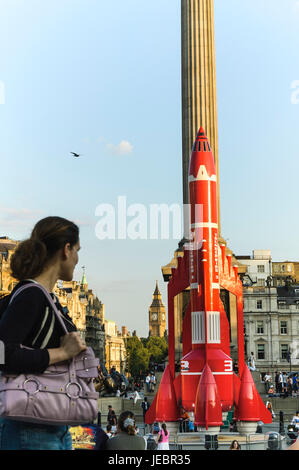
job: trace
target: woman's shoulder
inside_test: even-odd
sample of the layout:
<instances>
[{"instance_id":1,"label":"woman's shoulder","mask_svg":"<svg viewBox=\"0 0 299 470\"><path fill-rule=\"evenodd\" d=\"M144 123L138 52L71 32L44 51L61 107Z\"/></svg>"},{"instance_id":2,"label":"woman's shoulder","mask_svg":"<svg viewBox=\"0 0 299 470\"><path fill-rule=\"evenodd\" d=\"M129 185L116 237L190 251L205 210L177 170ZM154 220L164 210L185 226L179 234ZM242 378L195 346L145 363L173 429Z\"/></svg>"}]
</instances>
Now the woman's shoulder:
<instances>
[{"instance_id":1,"label":"woman's shoulder","mask_svg":"<svg viewBox=\"0 0 299 470\"><path fill-rule=\"evenodd\" d=\"M20 298L24 299L26 298L31 299L33 298L38 300L42 300L46 302L46 298L44 293L43 292L38 286L38 284L30 280L23 280L25 281L21 281L16 285L11 293L11 297L15 296L15 299L20 299ZM27 285L26 289L20 291L20 287L21 289L23 287Z\"/></svg>"},{"instance_id":2,"label":"woman's shoulder","mask_svg":"<svg viewBox=\"0 0 299 470\"><path fill-rule=\"evenodd\" d=\"M29 287L19 292L20 288L29 283L29 281L20 281L15 287L11 293L9 303L7 307L7 310L23 309L28 307L32 310L38 309L47 305L47 300L42 290L33 285L27 286Z\"/></svg>"}]
</instances>

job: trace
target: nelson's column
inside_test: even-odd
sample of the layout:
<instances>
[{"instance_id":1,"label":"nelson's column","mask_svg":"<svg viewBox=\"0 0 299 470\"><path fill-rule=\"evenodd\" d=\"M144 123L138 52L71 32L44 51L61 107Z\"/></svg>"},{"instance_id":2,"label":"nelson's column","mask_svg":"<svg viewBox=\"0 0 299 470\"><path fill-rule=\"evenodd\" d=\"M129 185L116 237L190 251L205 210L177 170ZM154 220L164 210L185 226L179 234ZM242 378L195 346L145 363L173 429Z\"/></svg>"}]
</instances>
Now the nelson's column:
<instances>
[{"instance_id":1,"label":"nelson's column","mask_svg":"<svg viewBox=\"0 0 299 470\"><path fill-rule=\"evenodd\" d=\"M182 89L182 153L183 175L183 203L188 204L189 200L188 177L189 161L193 145L199 128L203 127L209 140L214 156L217 175L218 195L218 215L219 235L220 230L219 164L217 114L216 78L215 40L214 27L214 15L213 0L181 0L181 67Z\"/></svg>"},{"instance_id":2,"label":"nelson's column","mask_svg":"<svg viewBox=\"0 0 299 470\"><path fill-rule=\"evenodd\" d=\"M191 152L199 127L203 127L209 140L214 156L217 176L218 194L218 229L219 244L227 244L221 236L220 211L218 130L217 115L216 80L215 36L214 25L214 9L213 0L181 0L181 70L182 92L182 156L183 178L183 204L189 204L188 174ZM185 312L190 299L190 292L188 288L176 296L174 309L176 362L180 361L182 350L182 325ZM165 282L170 281L172 274L172 268L177 266L177 258L183 256L183 247L185 238L180 243L171 262L162 268L163 277ZM232 318L236 316L236 306L231 294L222 289L220 295L226 310ZM239 265L239 274L245 273L246 269L234 256L232 251L226 246L226 254L232 255L232 265ZM185 213L185 234L188 238L189 230L188 218ZM235 329L236 325L230 325Z\"/></svg>"}]
</instances>

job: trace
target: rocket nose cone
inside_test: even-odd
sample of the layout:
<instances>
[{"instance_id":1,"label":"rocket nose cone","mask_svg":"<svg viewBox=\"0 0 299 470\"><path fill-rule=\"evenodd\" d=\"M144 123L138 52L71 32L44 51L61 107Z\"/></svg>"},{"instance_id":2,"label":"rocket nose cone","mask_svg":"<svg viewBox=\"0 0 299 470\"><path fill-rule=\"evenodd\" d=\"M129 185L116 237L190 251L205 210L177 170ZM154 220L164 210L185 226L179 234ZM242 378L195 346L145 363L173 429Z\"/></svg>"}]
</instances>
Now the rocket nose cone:
<instances>
[{"instance_id":1,"label":"rocket nose cone","mask_svg":"<svg viewBox=\"0 0 299 470\"><path fill-rule=\"evenodd\" d=\"M204 130L202 126L201 126L198 132L197 137L206 137L205 131Z\"/></svg>"}]
</instances>

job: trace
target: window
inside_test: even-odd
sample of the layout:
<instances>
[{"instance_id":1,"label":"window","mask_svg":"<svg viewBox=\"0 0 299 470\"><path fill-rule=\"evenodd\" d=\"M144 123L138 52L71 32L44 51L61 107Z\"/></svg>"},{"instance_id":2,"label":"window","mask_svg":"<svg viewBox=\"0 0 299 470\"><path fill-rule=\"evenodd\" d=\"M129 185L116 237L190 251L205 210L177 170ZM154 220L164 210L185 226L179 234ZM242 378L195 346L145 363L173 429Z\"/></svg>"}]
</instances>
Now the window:
<instances>
[{"instance_id":1,"label":"window","mask_svg":"<svg viewBox=\"0 0 299 470\"><path fill-rule=\"evenodd\" d=\"M281 271L284 272L285 272L285 265L282 265L281 267Z\"/></svg>"},{"instance_id":2,"label":"window","mask_svg":"<svg viewBox=\"0 0 299 470\"><path fill-rule=\"evenodd\" d=\"M193 147L193 151L196 151L197 143L198 142L195 142Z\"/></svg>"},{"instance_id":3,"label":"window","mask_svg":"<svg viewBox=\"0 0 299 470\"><path fill-rule=\"evenodd\" d=\"M201 141L199 141L198 146L198 150L200 153L201 149Z\"/></svg>"},{"instance_id":4,"label":"window","mask_svg":"<svg viewBox=\"0 0 299 470\"><path fill-rule=\"evenodd\" d=\"M263 265L258 265L258 272L260 273L264 273L265 271L265 266Z\"/></svg>"},{"instance_id":5,"label":"window","mask_svg":"<svg viewBox=\"0 0 299 470\"><path fill-rule=\"evenodd\" d=\"M257 303L257 309L262 309L262 300L258 300Z\"/></svg>"},{"instance_id":6,"label":"window","mask_svg":"<svg viewBox=\"0 0 299 470\"><path fill-rule=\"evenodd\" d=\"M257 324L257 334L264 334L264 322L262 321L258 321Z\"/></svg>"},{"instance_id":7,"label":"window","mask_svg":"<svg viewBox=\"0 0 299 470\"><path fill-rule=\"evenodd\" d=\"M211 150L211 148L209 142L207 142L207 147L210 152Z\"/></svg>"},{"instance_id":8,"label":"window","mask_svg":"<svg viewBox=\"0 0 299 470\"><path fill-rule=\"evenodd\" d=\"M203 142L203 143L204 152L208 151L206 149L206 144L207 143Z\"/></svg>"},{"instance_id":9,"label":"window","mask_svg":"<svg viewBox=\"0 0 299 470\"><path fill-rule=\"evenodd\" d=\"M257 282L257 286L262 287L266 286L265 285L265 280L262 278L258 278Z\"/></svg>"},{"instance_id":10,"label":"window","mask_svg":"<svg viewBox=\"0 0 299 470\"><path fill-rule=\"evenodd\" d=\"M288 344L281 344L281 359L287 359L288 355Z\"/></svg>"},{"instance_id":11,"label":"window","mask_svg":"<svg viewBox=\"0 0 299 470\"><path fill-rule=\"evenodd\" d=\"M287 321L281 321L280 324L280 334L285 335L287 334Z\"/></svg>"},{"instance_id":12,"label":"window","mask_svg":"<svg viewBox=\"0 0 299 470\"><path fill-rule=\"evenodd\" d=\"M285 309L287 308L286 303L285 301L279 301L278 304L279 309Z\"/></svg>"},{"instance_id":13,"label":"window","mask_svg":"<svg viewBox=\"0 0 299 470\"><path fill-rule=\"evenodd\" d=\"M263 344L258 344L257 347L257 359L261 360L265 359L265 345Z\"/></svg>"}]
</instances>

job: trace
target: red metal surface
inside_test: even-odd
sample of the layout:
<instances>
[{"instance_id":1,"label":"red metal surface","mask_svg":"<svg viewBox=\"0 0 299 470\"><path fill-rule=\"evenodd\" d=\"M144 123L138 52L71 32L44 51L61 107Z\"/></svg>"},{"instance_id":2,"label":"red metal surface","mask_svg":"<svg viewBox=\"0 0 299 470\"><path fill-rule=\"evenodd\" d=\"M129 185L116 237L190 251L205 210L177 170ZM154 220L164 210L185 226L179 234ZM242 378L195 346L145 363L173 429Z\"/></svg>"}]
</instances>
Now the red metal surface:
<instances>
[{"instance_id":1,"label":"red metal surface","mask_svg":"<svg viewBox=\"0 0 299 470\"><path fill-rule=\"evenodd\" d=\"M264 404L261 399L256 389L254 381L250 372L246 364L245 366L241 379L241 381L238 404L238 420L241 421L253 422L257 422L261 420L265 423L272 423L272 416L270 412L266 409Z\"/></svg>"},{"instance_id":2,"label":"red metal surface","mask_svg":"<svg viewBox=\"0 0 299 470\"><path fill-rule=\"evenodd\" d=\"M210 368L208 364L206 364L203 371L200 381L198 385L195 403L194 423L199 426L208 428L208 426L220 426L223 424L222 417L222 409L218 392L218 388L215 380Z\"/></svg>"},{"instance_id":3,"label":"red metal surface","mask_svg":"<svg viewBox=\"0 0 299 470\"><path fill-rule=\"evenodd\" d=\"M234 404L235 416L243 420L251 414L251 418L269 422L269 413L258 394L251 377L251 382L247 380L247 367L245 363L243 313L243 287L238 275L238 266L231 266L231 256L226 254L226 245L218 246L217 188L216 173L213 155L202 127L198 133L191 156L189 172L189 186L191 210L191 232L193 236L193 242L184 245L183 254L177 258L177 267L172 269L172 275L168 285L168 324L169 346L169 366L154 402L147 414L147 423L164 418L170 421L174 420L174 410L182 405L188 411L196 411L196 416L205 427L215 426L214 422L220 422L220 418L215 418L211 410L216 408L219 415L219 402L222 411L229 411ZM230 354L230 329L229 322L220 298L220 288L224 289L235 296L237 312L237 333L239 377L233 374L233 366ZM181 373L175 377L175 296L190 288L190 300L183 320ZM203 406L202 399L209 403L207 396L208 390L213 390L215 405ZM251 400L253 400L259 412L253 412ZM168 405L163 397L164 392L167 396ZM209 378L209 386L206 378L202 380L204 375ZM249 410L245 412L247 401ZM244 380L241 384L239 376ZM174 382L174 388L169 384ZM172 415L173 419L167 419Z\"/></svg>"}]
</instances>

